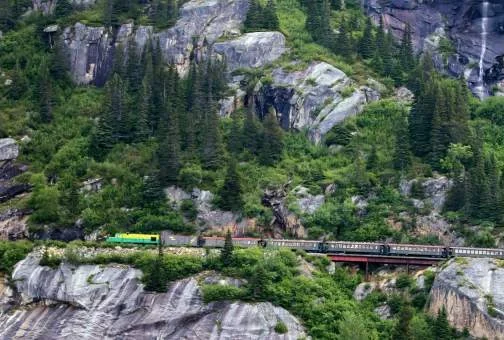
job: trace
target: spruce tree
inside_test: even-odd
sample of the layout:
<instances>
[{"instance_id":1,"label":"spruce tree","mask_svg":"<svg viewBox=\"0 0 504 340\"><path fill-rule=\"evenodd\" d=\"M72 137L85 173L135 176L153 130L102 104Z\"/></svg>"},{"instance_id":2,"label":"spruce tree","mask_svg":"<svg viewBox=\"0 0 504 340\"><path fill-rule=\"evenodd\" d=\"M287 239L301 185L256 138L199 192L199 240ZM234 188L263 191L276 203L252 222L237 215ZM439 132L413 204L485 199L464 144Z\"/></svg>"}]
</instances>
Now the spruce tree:
<instances>
[{"instance_id":1,"label":"spruce tree","mask_svg":"<svg viewBox=\"0 0 504 340\"><path fill-rule=\"evenodd\" d=\"M410 340L413 336L410 324L413 317L414 312L412 307L404 303L399 312L399 319L397 323L393 332L393 340Z\"/></svg>"},{"instance_id":2,"label":"spruce tree","mask_svg":"<svg viewBox=\"0 0 504 340\"><path fill-rule=\"evenodd\" d=\"M447 319L447 315L445 307L443 306L441 310L439 311L437 316L434 322L433 332L436 336L436 340L451 340L453 335L449 324Z\"/></svg>"},{"instance_id":3,"label":"spruce tree","mask_svg":"<svg viewBox=\"0 0 504 340\"><path fill-rule=\"evenodd\" d=\"M371 19L368 17L363 35L359 42L359 53L364 59L368 59L373 57L375 49L374 42L373 31L373 27Z\"/></svg>"},{"instance_id":4,"label":"spruce tree","mask_svg":"<svg viewBox=\"0 0 504 340\"><path fill-rule=\"evenodd\" d=\"M263 263L258 263L255 267L253 273L251 280L250 279L251 293L253 299L258 300L262 300L266 298L266 292L269 279L268 277L268 273L265 268Z\"/></svg>"},{"instance_id":5,"label":"spruce tree","mask_svg":"<svg viewBox=\"0 0 504 340\"><path fill-rule=\"evenodd\" d=\"M57 18L61 18L66 16L70 14L73 10L73 6L69 0L57 0L56 5L54 12L54 13Z\"/></svg>"},{"instance_id":6,"label":"spruce tree","mask_svg":"<svg viewBox=\"0 0 504 340\"><path fill-rule=\"evenodd\" d=\"M256 117L255 110L255 103L253 95L251 91L248 97L249 99L245 120L243 126L243 134L242 132L243 140L243 146L253 154L257 154L259 150L259 141L261 133L261 127Z\"/></svg>"},{"instance_id":7,"label":"spruce tree","mask_svg":"<svg viewBox=\"0 0 504 340\"><path fill-rule=\"evenodd\" d=\"M344 19L343 18L339 26L339 32L337 38L337 43L335 47L335 51L343 57L348 59L351 55L352 51L349 35L348 28Z\"/></svg>"},{"instance_id":8,"label":"spruce tree","mask_svg":"<svg viewBox=\"0 0 504 340\"><path fill-rule=\"evenodd\" d=\"M233 260L233 251L234 249L231 231L228 229L227 233L226 233L224 245L222 250L221 251L221 261L224 266L227 267L231 265Z\"/></svg>"},{"instance_id":9,"label":"spruce tree","mask_svg":"<svg viewBox=\"0 0 504 340\"><path fill-rule=\"evenodd\" d=\"M101 161L111 148L112 148L116 141L113 135L114 134L112 126L113 122L112 121L111 116L108 110L103 110L99 118L97 126L92 136L91 150L92 156Z\"/></svg>"},{"instance_id":10,"label":"spruce tree","mask_svg":"<svg viewBox=\"0 0 504 340\"><path fill-rule=\"evenodd\" d=\"M378 165L379 159L377 153L377 149L375 144L373 144L369 155L366 162L366 168L367 170L371 170L375 169Z\"/></svg>"},{"instance_id":11,"label":"spruce tree","mask_svg":"<svg viewBox=\"0 0 504 340\"><path fill-rule=\"evenodd\" d=\"M263 11L263 28L271 31L280 29L279 28L279 20L276 13L276 8L275 4L273 0L268 0L266 6Z\"/></svg>"},{"instance_id":12,"label":"spruce tree","mask_svg":"<svg viewBox=\"0 0 504 340\"><path fill-rule=\"evenodd\" d=\"M395 130L396 139L395 142L394 159L393 157L394 164L394 168L402 171L406 169L411 163L411 155L410 150L409 139L407 129L407 125L405 121L401 121L403 122L398 123Z\"/></svg>"},{"instance_id":13,"label":"spruce tree","mask_svg":"<svg viewBox=\"0 0 504 340\"><path fill-rule=\"evenodd\" d=\"M237 166L236 161L233 157L229 162L229 164L223 186L220 190L219 193L220 198L219 205L222 209L229 211L240 211L243 206L243 201L241 197L241 188L240 179L237 170Z\"/></svg>"},{"instance_id":14,"label":"spruce tree","mask_svg":"<svg viewBox=\"0 0 504 340\"><path fill-rule=\"evenodd\" d=\"M399 54L399 59L401 67L403 72L408 73L413 69L415 65L415 61L411 33L411 25L407 24L405 29L401 43Z\"/></svg>"},{"instance_id":15,"label":"spruce tree","mask_svg":"<svg viewBox=\"0 0 504 340\"><path fill-rule=\"evenodd\" d=\"M242 125L240 117L238 113L234 113L232 119L232 123L230 133L228 137L228 149L231 154L235 156L239 154L243 151Z\"/></svg>"},{"instance_id":16,"label":"spruce tree","mask_svg":"<svg viewBox=\"0 0 504 340\"><path fill-rule=\"evenodd\" d=\"M265 165L272 165L279 161L282 155L283 149L283 132L279 126L276 117L273 112L269 112L266 117L263 124L263 132L261 138L261 142L259 158L261 163Z\"/></svg>"},{"instance_id":17,"label":"spruce tree","mask_svg":"<svg viewBox=\"0 0 504 340\"><path fill-rule=\"evenodd\" d=\"M114 74L106 86L106 98L104 108L110 116L111 122L111 126L113 130L113 137L115 141L122 142L127 142L131 140L133 136L132 120L128 108L128 98L126 90L126 84L119 75Z\"/></svg>"},{"instance_id":18,"label":"spruce tree","mask_svg":"<svg viewBox=\"0 0 504 340\"><path fill-rule=\"evenodd\" d=\"M49 74L49 70L47 60L44 58L40 64L38 69L37 78L37 93L38 105L40 121L43 123L47 123L51 122L52 118L52 109L53 105L52 92L52 83L51 78Z\"/></svg>"},{"instance_id":19,"label":"spruce tree","mask_svg":"<svg viewBox=\"0 0 504 340\"><path fill-rule=\"evenodd\" d=\"M146 208L151 206L156 207L164 201L165 197L161 183L159 179L159 172L156 170L152 170L144 179L142 189L142 203Z\"/></svg>"},{"instance_id":20,"label":"spruce tree","mask_svg":"<svg viewBox=\"0 0 504 340\"><path fill-rule=\"evenodd\" d=\"M259 0L250 0L249 3L249 7L246 18L244 22L245 30L249 32L252 32L257 30L261 28L262 17L260 16L262 15L261 11L261 7L258 1Z\"/></svg>"}]
</instances>

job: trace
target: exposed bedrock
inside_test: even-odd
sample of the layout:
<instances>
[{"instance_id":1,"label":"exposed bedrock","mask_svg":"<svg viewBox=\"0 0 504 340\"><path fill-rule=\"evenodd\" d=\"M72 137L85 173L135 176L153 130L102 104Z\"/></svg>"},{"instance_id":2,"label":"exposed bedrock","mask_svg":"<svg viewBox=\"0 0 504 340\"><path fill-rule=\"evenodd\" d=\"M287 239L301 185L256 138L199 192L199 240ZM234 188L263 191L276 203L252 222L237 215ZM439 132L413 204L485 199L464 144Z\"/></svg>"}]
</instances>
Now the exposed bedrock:
<instances>
[{"instance_id":1,"label":"exposed bedrock","mask_svg":"<svg viewBox=\"0 0 504 340\"><path fill-rule=\"evenodd\" d=\"M460 330L467 328L474 337L500 340L504 339L504 289L504 268L502 260L479 258L460 258L450 261L447 265L437 276L431 291L429 311L435 315L441 308L445 306L450 323Z\"/></svg>"},{"instance_id":2,"label":"exposed bedrock","mask_svg":"<svg viewBox=\"0 0 504 340\"><path fill-rule=\"evenodd\" d=\"M385 25L398 38L402 37L406 24L411 24L414 44L417 50L428 51L432 54L437 67L456 77L465 76L474 92L476 92L480 76L480 70L479 66L481 60L484 70L483 77L487 88L498 81L504 79L504 3L499 0L484 1L478 0L454 0L436 1L396 0L385 2L378 0L363 0L363 6L377 24L382 16ZM451 42L454 53L447 49L446 38ZM440 44L445 47L440 49Z\"/></svg>"},{"instance_id":3,"label":"exposed bedrock","mask_svg":"<svg viewBox=\"0 0 504 340\"><path fill-rule=\"evenodd\" d=\"M248 8L248 0L193 0L184 4L180 10L180 16L174 27L155 33L152 26L136 26L132 23L122 24L116 32L104 27L92 27L79 23L64 29L62 37L64 42L64 49L67 55L74 81L80 84L86 84L93 83L101 86L106 80L110 72L114 55L114 50L119 46L124 47L130 38L134 39L138 49L142 50L150 38L159 40L164 59L168 63L174 63L180 73L185 74L189 65L192 51L196 58L201 58L208 53L208 48L220 38L230 39L239 35L241 26L245 19ZM235 42L229 41L217 43L225 51L236 50L226 57L231 65L239 65L239 67L255 67L264 65L261 60L271 61L276 57L262 45L273 43L280 44L274 53L278 54L283 49L284 41L283 35L279 37L280 33L273 33L264 32L253 34L248 34L240 38ZM268 34L273 36L276 40L268 40Z\"/></svg>"},{"instance_id":4,"label":"exposed bedrock","mask_svg":"<svg viewBox=\"0 0 504 340\"><path fill-rule=\"evenodd\" d=\"M193 277L177 281L171 284L167 293L145 293L140 282L141 272L130 267L117 265L101 266L95 265L71 266L64 263L55 269L38 266L40 254L31 254L17 265L13 273L16 291L20 294L20 303L12 307L12 300L5 296L0 295L0 312L9 302L10 310L4 314L0 313L0 339L71 339L75 338L98 339L275 339L295 340L306 335L299 321L283 308L276 307L269 303L220 302L207 304L203 302L197 278ZM286 325L288 330L287 334L277 334L274 329L276 324L281 321ZM0 294L13 294L0 286ZM228 280L227 284L233 284L233 280Z\"/></svg>"},{"instance_id":5,"label":"exposed bedrock","mask_svg":"<svg viewBox=\"0 0 504 340\"><path fill-rule=\"evenodd\" d=\"M302 71L287 72L281 68L274 69L272 73L273 83L260 87L255 98L257 114L262 118L266 115L269 110L274 109L281 126L286 130L290 129L299 130L308 127L310 138L317 144L330 129L347 118L361 112L365 105L380 98L380 94L375 90L365 86L356 86L344 72L325 62L315 62Z\"/></svg>"}]
</instances>

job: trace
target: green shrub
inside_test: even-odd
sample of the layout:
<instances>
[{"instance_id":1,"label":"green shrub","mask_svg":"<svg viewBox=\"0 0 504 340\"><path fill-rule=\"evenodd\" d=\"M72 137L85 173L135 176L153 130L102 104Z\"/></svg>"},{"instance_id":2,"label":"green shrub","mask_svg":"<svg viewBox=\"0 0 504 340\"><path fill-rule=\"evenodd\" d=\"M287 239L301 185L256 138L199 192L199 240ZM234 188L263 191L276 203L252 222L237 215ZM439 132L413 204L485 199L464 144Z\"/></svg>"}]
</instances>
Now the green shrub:
<instances>
[{"instance_id":1,"label":"green shrub","mask_svg":"<svg viewBox=\"0 0 504 340\"><path fill-rule=\"evenodd\" d=\"M412 277L406 274L401 274L397 277L396 282L396 287L400 289L411 288L413 284L413 280Z\"/></svg>"},{"instance_id":2,"label":"green shrub","mask_svg":"<svg viewBox=\"0 0 504 340\"><path fill-rule=\"evenodd\" d=\"M185 217L192 221L196 219L198 212L198 211L193 201L189 199L185 200L183 200L180 209L183 213Z\"/></svg>"},{"instance_id":3,"label":"green shrub","mask_svg":"<svg viewBox=\"0 0 504 340\"><path fill-rule=\"evenodd\" d=\"M288 332L288 329L285 323L281 321L278 321L276 324L274 329L276 333L280 334L284 334Z\"/></svg>"},{"instance_id":4,"label":"green shrub","mask_svg":"<svg viewBox=\"0 0 504 340\"><path fill-rule=\"evenodd\" d=\"M33 243L26 241L14 241L16 242L8 241L0 241L0 272L3 272L9 274L11 273L15 264L20 261L24 259L29 252L33 249Z\"/></svg>"},{"instance_id":5,"label":"green shrub","mask_svg":"<svg viewBox=\"0 0 504 340\"><path fill-rule=\"evenodd\" d=\"M214 301L231 300L238 300L244 298L248 292L244 289L231 285L208 284L201 287L204 300L207 303Z\"/></svg>"}]
</instances>

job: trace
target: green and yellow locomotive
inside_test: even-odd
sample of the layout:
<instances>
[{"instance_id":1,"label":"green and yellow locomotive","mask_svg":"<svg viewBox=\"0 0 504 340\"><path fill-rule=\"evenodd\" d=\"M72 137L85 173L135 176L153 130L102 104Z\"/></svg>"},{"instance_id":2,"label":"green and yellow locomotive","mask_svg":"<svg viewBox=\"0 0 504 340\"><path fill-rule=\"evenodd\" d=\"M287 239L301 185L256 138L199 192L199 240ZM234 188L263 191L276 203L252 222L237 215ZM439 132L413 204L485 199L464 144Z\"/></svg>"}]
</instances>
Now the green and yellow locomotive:
<instances>
[{"instance_id":1,"label":"green and yellow locomotive","mask_svg":"<svg viewBox=\"0 0 504 340\"><path fill-rule=\"evenodd\" d=\"M106 241L110 243L133 244L143 244L158 245L160 241L160 235L156 234L139 234L121 233L117 233L113 236L107 237Z\"/></svg>"}]
</instances>

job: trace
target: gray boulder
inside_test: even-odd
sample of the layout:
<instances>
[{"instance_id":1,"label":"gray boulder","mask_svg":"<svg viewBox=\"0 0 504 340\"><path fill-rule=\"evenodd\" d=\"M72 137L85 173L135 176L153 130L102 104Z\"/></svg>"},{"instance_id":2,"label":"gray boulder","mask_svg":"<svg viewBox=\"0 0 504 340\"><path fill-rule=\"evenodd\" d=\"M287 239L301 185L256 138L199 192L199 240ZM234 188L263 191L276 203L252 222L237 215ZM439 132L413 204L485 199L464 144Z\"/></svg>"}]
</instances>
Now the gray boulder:
<instances>
[{"instance_id":1,"label":"gray boulder","mask_svg":"<svg viewBox=\"0 0 504 340\"><path fill-rule=\"evenodd\" d=\"M167 293L145 293L140 280L141 271L125 266L107 266L89 265L74 267L64 263L55 269L38 266L40 255L32 254L17 265L13 273L16 289L20 294L22 308L16 308L7 314L0 314L0 327L3 339L25 339L29 338L62 339L75 338L98 339L144 339L148 338L181 339L297 339L306 335L299 321L287 311L268 303L251 304L240 302L223 302L204 304L197 278L193 277L177 281L170 285ZM279 320L286 324L289 333L280 335L273 330Z\"/></svg>"},{"instance_id":2,"label":"gray boulder","mask_svg":"<svg viewBox=\"0 0 504 340\"><path fill-rule=\"evenodd\" d=\"M232 71L241 68L256 68L264 66L278 59L286 50L285 45L286 41L283 34L279 32L256 32L252 33L248 33L236 39L228 41L216 43L213 47L213 52L222 57L227 63L229 70Z\"/></svg>"},{"instance_id":3,"label":"gray boulder","mask_svg":"<svg viewBox=\"0 0 504 340\"><path fill-rule=\"evenodd\" d=\"M432 314L437 314L440 309L444 307L447 312L448 319L452 325L461 330L467 327L472 336L480 338L496 339L500 340L504 339L504 289L504 268L501 261L493 259L477 258L458 258L449 262L437 275L431 290L429 310Z\"/></svg>"},{"instance_id":4,"label":"gray boulder","mask_svg":"<svg viewBox=\"0 0 504 340\"><path fill-rule=\"evenodd\" d=\"M18 145L14 139L10 138L2 138L4 139L0 139L0 162L5 161L13 160L17 158L19 154L19 149Z\"/></svg>"},{"instance_id":5,"label":"gray boulder","mask_svg":"<svg viewBox=\"0 0 504 340\"><path fill-rule=\"evenodd\" d=\"M318 210L325 202L325 196L321 194L315 195L310 194L308 189L302 186L298 186L292 190L297 199L297 204L302 213L307 214L312 214Z\"/></svg>"}]
</instances>

